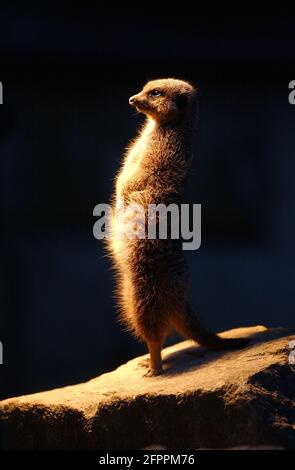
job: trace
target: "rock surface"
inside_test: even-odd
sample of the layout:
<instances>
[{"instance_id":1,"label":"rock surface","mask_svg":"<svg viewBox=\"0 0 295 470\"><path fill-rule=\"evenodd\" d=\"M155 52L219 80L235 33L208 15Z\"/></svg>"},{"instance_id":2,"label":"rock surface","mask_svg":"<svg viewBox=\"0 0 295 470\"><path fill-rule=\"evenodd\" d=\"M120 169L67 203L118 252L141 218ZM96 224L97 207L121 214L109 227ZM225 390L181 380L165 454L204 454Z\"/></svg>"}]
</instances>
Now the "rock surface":
<instances>
[{"instance_id":1,"label":"rock surface","mask_svg":"<svg viewBox=\"0 0 295 470\"><path fill-rule=\"evenodd\" d=\"M242 350L227 352L210 352L186 340L163 350L165 374L154 378L143 377L148 356L137 357L113 371L81 384L35 394L0 401L0 417L2 422L4 448L27 449L53 448L140 449L158 443L166 449L224 448L238 446L276 446L295 449L295 369L288 362L288 345L295 335L281 328L273 329L258 326L233 330L222 333L224 337L250 336L251 340L249 346Z\"/></svg>"}]
</instances>

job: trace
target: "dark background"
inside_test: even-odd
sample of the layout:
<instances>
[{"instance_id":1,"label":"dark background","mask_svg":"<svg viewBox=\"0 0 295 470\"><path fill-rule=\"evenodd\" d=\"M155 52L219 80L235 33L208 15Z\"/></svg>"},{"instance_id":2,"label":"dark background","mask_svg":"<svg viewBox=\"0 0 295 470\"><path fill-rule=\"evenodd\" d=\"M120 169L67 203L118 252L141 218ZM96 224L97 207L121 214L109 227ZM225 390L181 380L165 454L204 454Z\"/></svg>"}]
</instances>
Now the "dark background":
<instances>
[{"instance_id":1,"label":"dark background","mask_svg":"<svg viewBox=\"0 0 295 470\"><path fill-rule=\"evenodd\" d=\"M288 103L288 84L295 76L295 22L291 14L276 13L229 15L197 13L164 15L153 4L146 13L124 14L102 11L98 3L71 7L59 3L56 7L25 2L22 7L2 6L0 12L0 76L4 89L4 104L0 106L0 188L1 194L0 337L4 350L4 365L0 365L1 398L79 382L111 369L146 350L117 325L110 263L104 255L101 243L94 239L92 229L95 220L91 214L95 205L109 200L112 191L114 174L118 167L124 148L142 121L128 106L128 97L138 91L147 79L172 76L190 80L200 88L199 137L186 202L202 203L202 245L200 251L187 253L191 271L192 303L215 331L243 325L263 324L270 326L294 327L295 151L294 131L295 107Z\"/></svg>"}]
</instances>

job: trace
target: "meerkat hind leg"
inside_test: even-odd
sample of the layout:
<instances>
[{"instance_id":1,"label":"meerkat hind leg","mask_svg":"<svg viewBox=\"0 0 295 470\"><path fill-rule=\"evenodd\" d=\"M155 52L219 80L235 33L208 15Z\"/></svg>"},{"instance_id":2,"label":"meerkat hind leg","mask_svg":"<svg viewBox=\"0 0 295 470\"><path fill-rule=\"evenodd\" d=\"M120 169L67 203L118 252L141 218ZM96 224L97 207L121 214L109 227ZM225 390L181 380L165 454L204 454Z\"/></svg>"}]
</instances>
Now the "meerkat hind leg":
<instances>
[{"instance_id":1,"label":"meerkat hind leg","mask_svg":"<svg viewBox=\"0 0 295 470\"><path fill-rule=\"evenodd\" d=\"M163 373L161 356L162 342L158 341L147 341L147 344L150 355L150 367L148 371L144 376L145 377L150 377L160 375Z\"/></svg>"}]
</instances>

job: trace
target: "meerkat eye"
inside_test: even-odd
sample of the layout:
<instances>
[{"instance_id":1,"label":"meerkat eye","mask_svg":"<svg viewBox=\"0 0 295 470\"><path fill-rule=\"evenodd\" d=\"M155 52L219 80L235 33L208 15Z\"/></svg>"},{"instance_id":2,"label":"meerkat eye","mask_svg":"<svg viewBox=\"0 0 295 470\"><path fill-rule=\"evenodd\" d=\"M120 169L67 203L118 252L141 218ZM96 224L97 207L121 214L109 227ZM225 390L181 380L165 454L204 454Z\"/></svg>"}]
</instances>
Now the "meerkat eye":
<instances>
[{"instance_id":1,"label":"meerkat eye","mask_svg":"<svg viewBox=\"0 0 295 470\"><path fill-rule=\"evenodd\" d=\"M164 94L161 90L155 89L154 89L149 92L149 96L153 98L161 96L165 95Z\"/></svg>"}]
</instances>

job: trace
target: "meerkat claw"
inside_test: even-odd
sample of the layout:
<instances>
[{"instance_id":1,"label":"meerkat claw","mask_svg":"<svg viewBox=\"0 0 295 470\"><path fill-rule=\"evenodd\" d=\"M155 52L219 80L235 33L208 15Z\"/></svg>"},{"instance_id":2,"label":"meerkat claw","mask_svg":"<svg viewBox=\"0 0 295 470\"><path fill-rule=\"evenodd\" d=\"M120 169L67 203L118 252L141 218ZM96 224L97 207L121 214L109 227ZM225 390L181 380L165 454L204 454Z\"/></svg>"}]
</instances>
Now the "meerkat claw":
<instances>
[{"instance_id":1,"label":"meerkat claw","mask_svg":"<svg viewBox=\"0 0 295 470\"><path fill-rule=\"evenodd\" d=\"M142 376L145 377L153 377L158 376L163 374L163 370L161 369L150 369Z\"/></svg>"}]
</instances>

